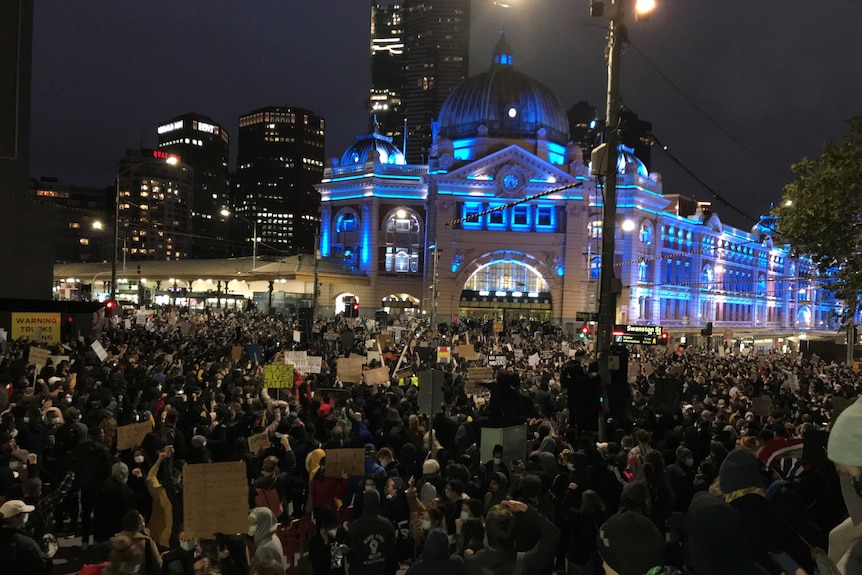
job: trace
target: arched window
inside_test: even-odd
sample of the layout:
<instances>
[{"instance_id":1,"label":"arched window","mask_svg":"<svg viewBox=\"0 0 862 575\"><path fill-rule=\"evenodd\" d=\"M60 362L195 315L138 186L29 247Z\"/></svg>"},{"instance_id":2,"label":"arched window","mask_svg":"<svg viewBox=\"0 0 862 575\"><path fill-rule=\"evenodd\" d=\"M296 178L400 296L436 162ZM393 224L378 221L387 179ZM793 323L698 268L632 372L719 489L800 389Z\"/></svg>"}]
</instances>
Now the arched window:
<instances>
[{"instance_id":1,"label":"arched window","mask_svg":"<svg viewBox=\"0 0 862 575\"><path fill-rule=\"evenodd\" d=\"M590 279L599 279L601 274L601 255L593 255L590 262Z\"/></svg>"},{"instance_id":2,"label":"arched window","mask_svg":"<svg viewBox=\"0 0 862 575\"><path fill-rule=\"evenodd\" d=\"M392 211L386 221L384 230L386 239L385 258L385 271L399 273L419 273L419 258L422 248L421 224L418 215L412 210L405 208L399 208Z\"/></svg>"},{"instance_id":3,"label":"arched window","mask_svg":"<svg viewBox=\"0 0 862 575\"><path fill-rule=\"evenodd\" d=\"M638 264L638 282L648 282L648 264L644 261L640 261Z\"/></svg>"},{"instance_id":4,"label":"arched window","mask_svg":"<svg viewBox=\"0 0 862 575\"><path fill-rule=\"evenodd\" d=\"M533 266L517 260L509 259L502 259L492 261L479 267L468 279L464 286L464 290L486 291L492 293L499 291L510 292L545 292L549 291L547 283L539 272Z\"/></svg>"},{"instance_id":5,"label":"arched window","mask_svg":"<svg viewBox=\"0 0 862 575\"><path fill-rule=\"evenodd\" d=\"M651 245L653 241L653 228L649 222L643 222L640 227L640 232L639 237L641 243L647 245Z\"/></svg>"},{"instance_id":6,"label":"arched window","mask_svg":"<svg viewBox=\"0 0 862 575\"><path fill-rule=\"evenodd\" d=\"M346 263L355 264L359 253L360 236L359 232L360 224L360 220L358 214L350 208L346 208L336 215L332 246L332 254L337 257L342 257Z\"/></svg>"},{"instance_id":7,"label":"arched window","mask_svg":"<svg viewBox=\"0 0 862 575\"><path fill-rule=\"evenodd\" d=\"M714 287L712 284L714 277L712 268L709 264L705 264L702 270L701 280L705 288L710 289Z\"/></svg>"}]
</instances>

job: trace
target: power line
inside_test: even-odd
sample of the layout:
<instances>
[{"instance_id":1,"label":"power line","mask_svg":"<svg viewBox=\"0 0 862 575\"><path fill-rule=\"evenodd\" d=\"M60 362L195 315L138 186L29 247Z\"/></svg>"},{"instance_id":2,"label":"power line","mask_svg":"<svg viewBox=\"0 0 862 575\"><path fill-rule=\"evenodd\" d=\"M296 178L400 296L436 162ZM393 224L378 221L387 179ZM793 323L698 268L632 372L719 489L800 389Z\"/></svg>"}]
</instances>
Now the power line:
<instances>
[{"instance_id":1,"label":"power line","mask_svg":"<svg viewBox=\"0 0 862 575\"><path fill-rule=\"evenodd\" d=\"M512 207L555 193L569 189L582 186L584 182L576 182L576 183L564 185L547 191L528 196L520 200L515 201L499 206L447 222L445 225L450 226L456 225L466 221L474 221L485 215L496 212L503 211Z\"/></svg>"}]
</instances>

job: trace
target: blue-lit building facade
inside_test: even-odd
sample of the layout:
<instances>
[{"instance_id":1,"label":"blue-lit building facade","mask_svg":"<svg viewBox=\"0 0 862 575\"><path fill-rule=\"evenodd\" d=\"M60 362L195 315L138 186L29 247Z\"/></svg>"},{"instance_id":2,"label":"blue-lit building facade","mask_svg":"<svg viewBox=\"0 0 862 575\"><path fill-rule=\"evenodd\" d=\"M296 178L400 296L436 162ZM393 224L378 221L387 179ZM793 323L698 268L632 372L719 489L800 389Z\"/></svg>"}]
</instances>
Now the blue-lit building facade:
<instances>
[{"instance_id":1,"label":"blue-lit building facade","mask_svg":"<svg viewBox=\"0 0 862 575\"><path fill-rule=\"evenodd\" d=\"M579 146L570 142L566 112L549 89L515 69L512 49L501 36L488 71L466 79L450 94L435 125L429 164L410 165L391 140L374 132L361 137L326 169L321 185L321 256L339 260L351 273L368 277L369 282L354 289L346 283L335 302L321 302L321 310L341 311L342 298L357 299L365 311L387 307L391 313L432 313L431 289L435 270L438 279L437 314L441 322L454 316L505 319L524 317L555 321L572 333L580 326L576 312L597 311L602 227L601 183L592 175ZM790 257L788 246L774 245L767 226L744 231L724 225L709 205L680 194L666 194L659 174L649 172L629 148L620 149L619 162L615 270L623 286L618 309L618 323L653 323L681 329L699 329L710 321L716 328L821 329L833 328L838 304L820 288L807 264ZM530 200L496 211L489 211L526 198ZM439 248L436 265L430 248Z\"/></svg>"}]
</instances>

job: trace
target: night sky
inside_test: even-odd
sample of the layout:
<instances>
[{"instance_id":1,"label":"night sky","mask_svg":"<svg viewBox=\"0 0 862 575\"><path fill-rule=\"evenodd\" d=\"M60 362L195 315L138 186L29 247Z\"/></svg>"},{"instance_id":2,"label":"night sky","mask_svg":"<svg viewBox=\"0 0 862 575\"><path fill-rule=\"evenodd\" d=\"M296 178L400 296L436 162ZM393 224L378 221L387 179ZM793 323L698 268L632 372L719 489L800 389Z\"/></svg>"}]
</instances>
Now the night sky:
<instances>
[{"instance_id":1,"label":"night sky","mask_svg":"<svg viewBox=\"0 0 862 575\"><path fill-rule=\"evenodd\" d=\"M156 125L189 110L209 115L228 129L235 158L238 115L268 105L302 106L322 114L327 120L327 156L339 156L358 134L369 130L364 105L370 81L368 0L265 0L238 2L225 0L125 2L78 0L37 2L35 9L32 100L32 175L54 176L70 184L109 185L126 147L156 146ZM817 155L823 140L840 138L846 131L846 119L862 113L862 52L857 45L862 23L862 2L855 0L658 0L658 10L648 22L627 21L633 46L623 56L623 103L653 124L653 131L693 173L748 214L756 217L781 197L781 188L790 178L789 165L805 156ZM514 50L516 68L550 86L566 109L581 99L605 109L604 20L589 18L588 0L505 0L512 7L507 11L486 0L473 0L471 35L471 75L487 69L501 23ZM652 169L663 173L664 191L710 199L707 191L654 148ZM716 209L725 221L749 229L750 222L718 203ZM710 115L708 120L688 100Z\"/></svg>"}]
</instances>

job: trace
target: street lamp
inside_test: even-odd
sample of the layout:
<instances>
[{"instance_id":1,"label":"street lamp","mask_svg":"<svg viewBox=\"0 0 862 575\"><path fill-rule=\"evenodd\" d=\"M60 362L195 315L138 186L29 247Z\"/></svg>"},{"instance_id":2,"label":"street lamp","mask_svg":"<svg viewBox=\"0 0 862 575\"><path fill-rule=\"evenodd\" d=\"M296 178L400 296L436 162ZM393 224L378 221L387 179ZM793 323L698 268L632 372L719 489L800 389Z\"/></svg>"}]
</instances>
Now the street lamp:
<instances>
[{"instance_id":1,"label":"street lamp","mask_svg":"<svg viewBox=\"0 0 862 575\"><path fill-rule=\"evenodd\" d=\"M253 228L253 262L252 271L256 269L257 249L258 240L257 231L257 217L252 221L236 213L233 213L224 207L220 212L221 217L229 217L233 216L247 223L252 224Z\"/></svg>"},{"instance_id":2,"label":"street lamp","mask_svg":"<svg viewBox=\"0 0 862 575\"><path fill-rule=\"evenodd\" d=\"M628 40L624 22L624 0L590 0L591 15L608 18L608 45L606 51L608 75L605 144L604 172L602 229L601 248L602 252L599 291L600 296L596 348L600 371L603 396L608 397L611 377L609 365L612 342L612 330L616 317L617 292L622 290L614 276L616 209L617 198L616 194L620 112L620 73L623 44ZM639 20L645 19L655 7L655 0L635 0L635 12ZM605 434L604 416L599 430L602 441ZM604 409L608 409L608 402L604 402Z\"/></svg>"},{"instance_id":3,"label":"street lamp","mask_svg":"<svg viewBox=\"0 0 862 575\"><path fill-rule=\"evenodd\" d=\"M627 220L624 220L621 227L623 232L630 232L634 231L635 227L635 223L634 221L630 219L625 219Z\"/></svg>"}]
</instances>

